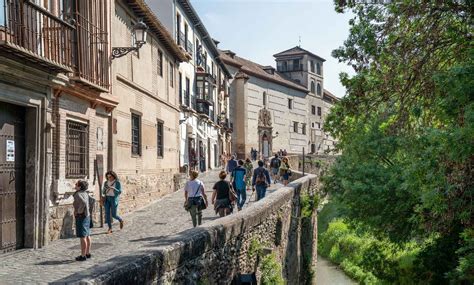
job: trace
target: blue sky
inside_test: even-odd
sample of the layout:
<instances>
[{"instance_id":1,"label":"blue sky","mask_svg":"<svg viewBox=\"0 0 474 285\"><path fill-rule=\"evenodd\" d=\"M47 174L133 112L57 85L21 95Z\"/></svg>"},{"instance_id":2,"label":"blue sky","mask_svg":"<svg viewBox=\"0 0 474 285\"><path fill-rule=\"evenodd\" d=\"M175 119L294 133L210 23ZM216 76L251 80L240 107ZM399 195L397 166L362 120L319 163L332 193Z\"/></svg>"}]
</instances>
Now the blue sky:
<instances>
[{"instance_id":1,"label":"blue sky","mask_svg":"<svg viewBox=\"0 0 474 285\"><path fill-rule=\"evenodd\" d=\"M326 59L324 73L325 88L341 98L345 93L345 88L339 83L339 74L342 70L353 74L351 68L331 57L331 51L342 45L348 35L349 29L348 21L352 15L344 14L339 14L334 11L333 0L190 0L212 37L220 41L219 48L232 50L240 56L264 65L275 65L273 54L298 45L301 36L301 47L310 51Z\"/></svg>"}]
</instances>

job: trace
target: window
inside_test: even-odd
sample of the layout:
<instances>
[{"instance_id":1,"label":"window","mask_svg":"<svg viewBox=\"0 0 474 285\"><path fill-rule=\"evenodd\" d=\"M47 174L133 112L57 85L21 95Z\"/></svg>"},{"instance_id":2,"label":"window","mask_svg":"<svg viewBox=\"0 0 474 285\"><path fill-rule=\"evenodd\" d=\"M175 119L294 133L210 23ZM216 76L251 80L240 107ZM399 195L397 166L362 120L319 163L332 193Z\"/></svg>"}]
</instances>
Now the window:
<instances>
[{"instance_id":1,"label":"window","mask_svg":"<svg viewBox=\"0 0 474 285\"><path fill-rule=\"evenodd\" d=\"M312 115L316 115L316 106L312 105L311 107L311 111Z\"/></svg>"},{"instance_id":2,"label":"window","mask_svg":"<svg viewBox=\"0 0 474 285\"><path fill-rule=\"evenodd\" d=\"M315 72L315 68L314 61L311 60L310 63L311 72L315 73L313 72Z\"/></svg>"},{"instance_id":3,"label":"window","mask_svg":"<svg viewBox=\"0 0 474 285\"><path fill-rule=\"evenodd\" d=\"M294 59L293 62L293 70L297 71L300 70L301 70L300 65L300 60L298 59Z\"/></svg>"},{"instance_id":4,"label":"window","mask_svg":"<svg viewBox=\"0 0 474 285\"><path fill-rule=\"evenodd\" d=\"M321 90L322 92L321 87L321 86L319 82L317 85L317 94L320 95L321 95Z\"/></svg>"},{"instance_id":5,"label":"window","mask_svg":"<svg viewBox=\"0 0 474 285\"><path fill-rule=\"evenodd\" d=\"M174 67L172 62L169 62L169 74L170 78L169 79L171 88L172 87L174 87Z\"/></svg>"},{"instance_id":6,"label":"window","mask_svg":"<svg viewBox=\"0 0 474 285\"><path fill-rule=\"evenodd\" d=\"M305 135L306 135L306 125L304 122L302 125L302 134Z\"/></svg>"},{"instance_id":7,"label":"window","mask_svg":"<svg viewBox=\"0 0 474 285\"><path fill-rule=\"evenodd\" d=\"M311 93L313 93L314 94L316 90L315 89L315 82L313 81L311 81L311 86L310 87Z\"/></svg>"},{"instance_id":8,"label":"window","mask_svg":"<svg viewBox=\"0 0 474 285\"><path fill-rule=\"evenodd\" d=\"M141 155L141 131L140 127L141 123L141 119L139 115L132 113L131 118L131 136L132 134L131 140L132 154L135 155Z\"/></svg>"},{"instance_id":9,"label":"window","mask_svg":"<svg viewBox=\"0 0 474 285\"><path fill-rule=\"evenodd\" d=\"M321 126L319 122L317 124L317 129L321 129Z\"/></svg>"},{"instance_id":10,"label":"window","mask_svg":"<svg viewBox=\"0 0 474 285\"><path fill-rule=\"evenodd\" d=\"M267 106L267 95L265 91L263 93L263 106Z\"/></svg>"},{"instance_id":11,"label":"window","mask_svg":"<svg viewBox=\"0 0 474 285\"><path fill-rule=\"evenodd\" d=\"M183 96L184 95L183 92L182 75L181 71L180 73L179 71L179 83L178 81L179 87L179 103L182 104Z\"/></svg>"},{"instance_id":12,"label":"window","mask_svg":"<svg viewBox=\"0 0 474 285\"><path fill-rule=\"evenodd\" d=\"M287 71L288 69L287 63L285 60L282 65L282 71Z\"/></svg>"},{"instance_id":13,"label":"window","mask_svg":"<svg viewBox=\"0 0 474 285\"><path fill-rule=\"evenodd\" d=\"M157 66L158 70L158 75L162 77L163 75L163 55L162 51L159 50L158 53L158 62Z\"/></svg>"},{"instance_id":14,"label":"window","mask_svg":"<svg viewBox=\"0 0 474 285\"><path fill-rule=\"evenodd\" d=\"M158 120L157 127L157 153L158 157L163 157L164 150L164 146L163 127L163 122L159 121Z\"/></svg>"},{"instance_id":15,"label":"window","mask_svg":"<svg viewBox=\"0 0 474 285\"><path fill-rule=\"evenodd\" d=\"M293 109L293 99L288 99L288 107L289 109Z\"/></svg>"},{"instance_id":16,"label":"window","mask_svg":"<svg viewBox=\"0 0 474 285\"><path fill-rule=\"evenodd\" d=\"M317 107L317 115L320 116L321 116L322 111L321 113L321 107Z\"/></svg>"},{"instance_id":17,"label":"window","mask_svg":"<svg viewBox=\"0 0 474 285\"><path fill-rule=\"evenodd\" d=\"M186 83L185 88L186 86L185 95L185 104L186 106L190 106L190 79L186 77Z\"/></svg>"},{"instance_id":18,"label":"window","mask_svg":"<svg viewBox=\"0 0 474 285\"><path fill-rule=\"evenodd\" d=\"M181 17L178 13L177 15L176 30L177 44L179 45L181 44L180 40L181 26Z\"/></svg>"},{"instance_id":19,"label":"window","mask_svg":"<svg viewBox=\"0 0 474 285\"><path fill-rule=\"evenodd\" d=\"M68 120L66 123L66 178L80 178L88 176L89 157L88 148L88 126L77 122Z\"/></svg>"},{"instance_id":20,"label":"window","mask_svg":"<svg viewBox=\"0 0 474 285\"><path fill-rule=\"evenodd\" d=\"M296 133L298 133L298 122L293 122L293 131Z\"/></svg>"},{"instance_id":21,"label":"window","mask_svg":"<svg viewBox=\"0 0 474 285\"><path fill-rule=\"evenodd\" d=\"M187 51L189 47L188 46L188 26L185 22L184 31L184 42L185 50Z\"/></svg>"},{"instance_id":22,"label":"window","mask_svg":"<svg viewBox=\"0 0 474 285\"><path fill-rule=\"evenodd\" d=\"M311 124L312 128L316 127L315 126L315 123L314 122Z\"/></svg>"},{"instance_id":23,"label":"window","mask_svg":"<svg viewBox=\"0 0 474 285\"><path fill-rule=\"evenodd\" d=\"M319 62L316 64L316 71L318 75L321 75L321 66Z\"/></svg>"}]
</instances>

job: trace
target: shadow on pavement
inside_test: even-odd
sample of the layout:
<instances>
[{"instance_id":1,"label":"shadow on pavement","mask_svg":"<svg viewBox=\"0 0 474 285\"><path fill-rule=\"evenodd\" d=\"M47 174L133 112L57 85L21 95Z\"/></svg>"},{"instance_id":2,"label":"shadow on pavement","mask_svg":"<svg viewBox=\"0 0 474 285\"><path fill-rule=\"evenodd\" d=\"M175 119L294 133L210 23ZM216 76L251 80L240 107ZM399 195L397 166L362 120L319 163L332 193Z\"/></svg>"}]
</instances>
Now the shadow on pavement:
<instances>
[{"instance_id":1,"label":"shadow on pavement","mask_svg":"<svg viewBox=\"0 0 474 285\"><path fill-rule=\"evenodd\" d=\"M37 265L59 265L70 264L76 262L73 260L53 260L51 261L45 261L38 263L34 264Z\"/></svg>"}]
</instances>

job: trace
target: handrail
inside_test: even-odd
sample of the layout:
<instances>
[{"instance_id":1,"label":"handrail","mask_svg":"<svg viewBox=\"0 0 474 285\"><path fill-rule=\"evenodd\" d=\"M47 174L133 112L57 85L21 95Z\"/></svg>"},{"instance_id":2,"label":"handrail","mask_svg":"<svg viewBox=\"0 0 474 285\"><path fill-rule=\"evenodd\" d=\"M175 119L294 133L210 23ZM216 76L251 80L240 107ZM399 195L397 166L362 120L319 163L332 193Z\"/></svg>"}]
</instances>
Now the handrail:
<instances>
[{"instance_id":1,"label":"handrail","mask_svg":"<svg viewBox=\"0 0 474 285\"><path fill-rule=\"evenodd\" d=\"M51 13L51 12L44 8L38 5L30 0L26 0L25 4L29 5L36 10L44 14L50 18L67 26L72 29L75 29L75 26L68 23L62 19Z\"/></svg>"}]
</instances>

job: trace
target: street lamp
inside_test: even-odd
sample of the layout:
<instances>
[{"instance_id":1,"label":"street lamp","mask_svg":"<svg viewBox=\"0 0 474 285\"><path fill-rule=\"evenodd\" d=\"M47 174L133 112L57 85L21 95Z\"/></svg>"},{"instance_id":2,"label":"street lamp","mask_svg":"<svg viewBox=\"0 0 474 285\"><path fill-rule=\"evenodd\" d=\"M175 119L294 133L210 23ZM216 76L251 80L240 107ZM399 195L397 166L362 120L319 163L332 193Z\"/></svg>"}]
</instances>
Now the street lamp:
<instances>
[{"instance_id":1,"label":"street lamp","mask_svg":"<svg viewBox=\"0 0 474 285\"><path fill-rule=\"evenodd\" d=\"M275 134L276 135L271 137L274 139L277 138L279 136L279 132L277 131Z\"/></svg>"},{"instance_id":2,"label":"street lamp","mask_svg":"<svg viewBox=\"0 0 474 285\"><path fill-rule=\"evenodd\" d=\"M112 48L112 59L118 58L123 56L127 54L132 51L138 51L146 42L147 32L148 28L146 24L141 20L136 24L134 25L133 30L134 46L132 47L116 47Z\"/></svg>"}]
</instances>

